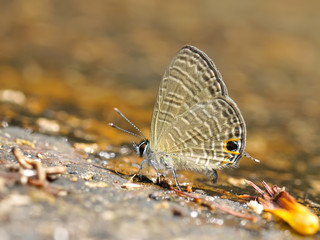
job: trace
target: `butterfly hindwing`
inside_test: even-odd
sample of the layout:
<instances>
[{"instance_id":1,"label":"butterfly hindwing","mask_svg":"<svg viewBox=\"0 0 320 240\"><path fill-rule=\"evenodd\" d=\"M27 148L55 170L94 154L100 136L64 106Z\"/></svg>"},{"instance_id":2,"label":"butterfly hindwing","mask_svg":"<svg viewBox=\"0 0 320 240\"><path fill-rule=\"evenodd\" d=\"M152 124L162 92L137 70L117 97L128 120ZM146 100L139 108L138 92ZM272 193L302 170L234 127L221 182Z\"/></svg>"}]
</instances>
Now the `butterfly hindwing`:
<instances>
[{"instance_id":1,"label":"butterfly hindwing","mask_svg":"<svg viewBox=\"0 0 320 240\"><path fill-rule=\"evenodd\" d=\"M158 150L163 151L176 158L175 165L179 168L197 168L203 170L210 168L215 169L229 165L236 165L243 153L245 146L245 142L246 134L244 121L235 103L229 98L219 97L202 102L195 105L188 111L176 117L175 119L162 135L158 143ZM235 152L226 151L224 144L230 139L236 139L238 146Z\"/></svg>"}]
</instances>

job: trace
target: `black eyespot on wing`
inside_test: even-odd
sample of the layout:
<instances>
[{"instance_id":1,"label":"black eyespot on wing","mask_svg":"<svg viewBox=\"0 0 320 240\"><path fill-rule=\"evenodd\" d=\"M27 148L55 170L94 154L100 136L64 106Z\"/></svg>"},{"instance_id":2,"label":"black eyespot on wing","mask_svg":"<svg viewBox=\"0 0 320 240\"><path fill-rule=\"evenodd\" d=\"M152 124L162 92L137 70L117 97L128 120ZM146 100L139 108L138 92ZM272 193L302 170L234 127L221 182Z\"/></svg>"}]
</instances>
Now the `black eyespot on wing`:
<instances>
[{"instance_id":1,"label":"black eyespot on wing","mask_svg":"<svg viewBox=\"0 0 320 240\"><path fill-rule=\"evenodd\" d=\"M227 150L232 151L237 151L239 146L239 143L236 141L228 141L226 145Z\"/></svg>"}]
</instances>

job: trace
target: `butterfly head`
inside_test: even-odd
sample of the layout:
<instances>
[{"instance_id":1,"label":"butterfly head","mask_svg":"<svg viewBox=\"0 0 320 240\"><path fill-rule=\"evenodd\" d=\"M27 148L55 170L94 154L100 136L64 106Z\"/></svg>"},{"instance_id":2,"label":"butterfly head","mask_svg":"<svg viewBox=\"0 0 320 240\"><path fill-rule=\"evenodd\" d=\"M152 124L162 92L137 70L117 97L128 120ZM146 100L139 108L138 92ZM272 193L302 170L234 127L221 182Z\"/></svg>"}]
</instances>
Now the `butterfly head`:
<instances>
[{"instance_id":1,"label":"butterfly head","mask_svg":"<svg viewBox=\"0 0 320 240\"><path fill-rule=\"evenodd\" d=\"M140 134L140 135L137 134L124 129L117 126L112 123L109 123L110 126L124 132L142 139L143 140L139 143L134 143L133 145L137 154L139 157L143 157L147 156L148 152L150 153L150 147L149 142L139 128L137 127L126 117L116 108L114 110L121 116L137 130Z\"/></svg>"},{"instance_id":2,"label":"butterfly head","mask_svg":"<svg viewBox=\"0 0 320 240\"><path fill-rule=\"evenodd\" d=\"M149 142L146 138L146 140L144 140L137 144L135 143L133 144L136 152L139 157L143 157L146 156L147 152L149 148Z\"/></svg>"}]
</instances>

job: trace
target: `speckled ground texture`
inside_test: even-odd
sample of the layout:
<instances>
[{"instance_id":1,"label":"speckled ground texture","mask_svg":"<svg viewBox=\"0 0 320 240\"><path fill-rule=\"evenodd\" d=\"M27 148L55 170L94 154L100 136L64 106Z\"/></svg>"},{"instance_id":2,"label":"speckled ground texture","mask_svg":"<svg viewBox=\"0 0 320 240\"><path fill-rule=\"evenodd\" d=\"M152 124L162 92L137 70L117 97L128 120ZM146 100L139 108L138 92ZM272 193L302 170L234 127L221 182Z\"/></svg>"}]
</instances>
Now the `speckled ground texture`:
<instances>
[{"instance_id":1,"label":"speckled ground texture","mask_svg":"<svg viewBox=\"0 0 320 240\"><path fill-rule=\"evenodd\" d=\"M185 2L159 1L88 1L14 1L0 1L0 239L227 239L320 239L320 233L310 237L298 235L285 223L267 214L257 215L247 205L247 201L237 198L242 194L258 195L243 179L251 180L258 185L263 181L283 187L299 201L320 217L320 124L320 93L320 61L319 2L313 0L308 5L295 0L288 3L217 1ZM136 139L109 127L107 122L113 122L127 129L132 130L112 109L118 107L148 136L153 106L161 77L174 54L185 44L194 45L207 53L214 61L221 73L231 96L241 110L247 126L247 152L261 160L260 165L243 157L238 168L219 171L219 181L215 186L206 177L188 172L178 172L183 191L190 184L194 192L232 210L256 216L255 222L195 203L156 183L156 174L152 168L145 168L142 181L137 178L129 184L132 175L137 174L141 160L133 153L132 144ZM21 149L25 156L42 161L43 167L66 166L68 171L48 179L44 187L31 186L21 176L17 161L12 152L13 147Z\"/></svg>"}]
</instances>

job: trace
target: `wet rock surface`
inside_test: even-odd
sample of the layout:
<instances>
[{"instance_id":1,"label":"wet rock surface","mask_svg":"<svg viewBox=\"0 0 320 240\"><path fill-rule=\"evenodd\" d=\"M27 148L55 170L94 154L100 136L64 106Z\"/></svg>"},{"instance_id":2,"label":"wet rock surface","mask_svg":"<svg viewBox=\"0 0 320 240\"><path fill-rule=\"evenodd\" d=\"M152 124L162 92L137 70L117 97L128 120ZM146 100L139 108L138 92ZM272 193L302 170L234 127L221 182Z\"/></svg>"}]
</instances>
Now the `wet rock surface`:
<instances>
[{"instance_id":1,"label":"wet rock surface","mask_svg":"<svg viewBox=\"0 0 320 240\"><path fill-rule=\"evenodd\" d=\"M236 196L241 192L234 187L221 185L210 189L193 189L203 196L211 197L215 203L243 213L248 213L257 217L258 221L254 221L235 217L217 209L212 210L182 197L171 191L154 184L144 176L144 181L126 184L131 177L130 168L124 167L128 164L114 159L108 161L114 163L105 163L105 160L89 155L77 152L65 138L49 136L32 132L16 127L1 128L0 136L2 144L0 173L1 187L0 217L1 225L1 239L41 239L45 238L68 239L122 239L126 238L145 239L152 237L156 239L170 238L174 237L188 239L222 237L229 239L233 239L237 237L255 239L283 238L292 234L288 228L281 223L269 222L256 214L248 207L246 201L239 201ZM61 165L67 167L67 171L40 188L21 183L21 175L10 170L10 166L18 164L12 153L12 147L17 147L30 157L42 156L40 161L47 166L54 166ZM15 139L23 139L34 144L33 146L17 144ZM247 189L242 192L253 192Z\"/></svg>"},{"instance_id":2,"label":"wet rock surface","mask_svg":"<svg viewBox=\"0 0 320 240\"><path fill-rule=\"evenodd\" d=\"M29 239L56 237L66 238L69 236L73 238L107 238L111 237L116 239L131 238L144 239L154 235L158 239L173 236L190 237L200 230L193 231L190 227L197 229L200 225L204 225L202 230L204 235L207 235L212 221L216 226L224 226L224 214L207 211L202 211L195 206L188 206L188 201L181 199L171 191L166 190L151 184L139 184L137 189L129 189L121 187L127 182L128 175L124 177L112 170L97 165L101 160L92 158L88 163L88 157L82 157L64 138L46 136L41 134L32 133L20 128L9 127L1 129L1 142L7 145L2 145L1 152L2 163L1 168L1 210L2 239L9 237ZM8 166L16 163L11 150L13 146L21 148L24 153L32 157L43 153L42 163L46 165L67 165L68 171L46 186L41 188L21 184L18 176L8 178L10 173ZM55 187L67 191L66 196L55 196L46 190L50 187ZM13 140L18 138L27 140L34 143L34 147L18 145ZM245 205L219 199L227 202L236 209L246 209ZM231 217L228 221L235 221ZM245 225L249 223L241 223ZM244 230L243 234L247 234Z\"/></svg>"}]
</instances>

